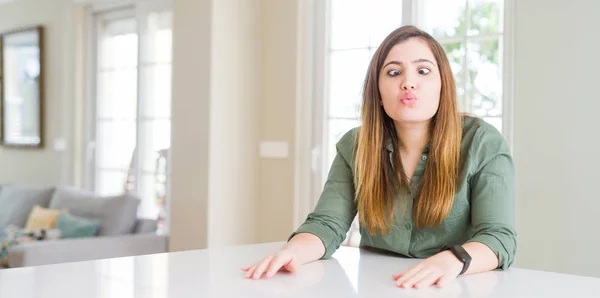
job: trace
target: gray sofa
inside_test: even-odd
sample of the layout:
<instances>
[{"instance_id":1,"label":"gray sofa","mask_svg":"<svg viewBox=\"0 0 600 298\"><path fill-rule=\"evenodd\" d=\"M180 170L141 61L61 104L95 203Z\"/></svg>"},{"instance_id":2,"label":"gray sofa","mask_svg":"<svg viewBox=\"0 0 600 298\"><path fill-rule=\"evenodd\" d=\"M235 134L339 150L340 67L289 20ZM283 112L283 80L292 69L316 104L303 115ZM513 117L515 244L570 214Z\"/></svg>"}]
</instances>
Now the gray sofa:
<instances>
[{"instance_id":1,"label":"gray sofa","mask_svg":"<svg viewBox=\"0 0 600 298\"><path fill-rule=\"evenodd\" d=\"M99 221L98 234L94 237L51 240L44 240L16 245L8 250L8 267L17 267L32 266L130 256L147 254L162 253L167 251L167 236L157 234L155 220L137 218L137 211L140 199L125 195L110 197L99 197L88 191L65 187L53 187L13 184L0 185L0 232L10 225L24 228L32 208L36 205L53 209L67 209L70 214Z\"/></svg>"}]
</instances>

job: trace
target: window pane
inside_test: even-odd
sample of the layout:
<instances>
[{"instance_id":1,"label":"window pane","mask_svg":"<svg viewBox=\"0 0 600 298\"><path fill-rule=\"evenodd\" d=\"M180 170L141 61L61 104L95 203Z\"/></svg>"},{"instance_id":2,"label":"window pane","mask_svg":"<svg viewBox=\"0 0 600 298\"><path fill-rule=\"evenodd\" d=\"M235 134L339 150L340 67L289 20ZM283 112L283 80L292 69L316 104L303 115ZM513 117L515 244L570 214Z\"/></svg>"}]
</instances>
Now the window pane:
<instances>
[{"instance_id":1,"label":"window pane","mask_svg":"<svg viewBox=\"0 0 600 298\"><path fill-rule=\"evenodd\" d=\"M141 83L140 97L143 102L142 113L142 117L155 117L168 118L171 114L171 64L155 64L141 67L140 79Z\"/></svg>"},{"instance_id":2,"label":"window pane","mask_svg":"<svg viewBox=\"0 0 600 298\"><path fill-rule=\"evenodd\" d=\"M134 67L127 69L119 69L100 71L97 76L97 90L96 107L97 118L106 119L125 119L132 120L136 118L137 100L137 71Z\"/></svg>"},{"instance_id":3,"label":"window pane","mask_svg":"<svg viewBox=\"0 0 600 298\"><path fill-rule=\"evenodd\" d=\"M419 1L420 5L419 23L421 28L429 33L435 38L444 38L460 36L464 36L466 33L465 10L466 4L466 0L424 0L423 2Z\"/></svg>"},{"instance_id":4,"label":"window pane","mask_svg":"<svg viewBox=\"0 0 600 298\"><path fill-rule=\"evenodd\" d=\"M344 49L374 47L378 47L386 36L402 24L402 11L403 1L397 0L331 0L331 49ZM357 20L358 15L361 19Z\"/></svg>"},{"instance_id":5,"label":"window pane","mask_svg":"<svg viewBox=\"0 0 600 298\"><path fill-rule=\"evenodd\" d=\"M155 174L145 173L141 177L139 187L140 189L137 194L141 199L140 205L138 211L138 216L146 218L157 218L159 211L158 205L157 204L161 198L159 197L164 193L162 187L162 183L159 183L160 179Z\"/></svg>"},{"instance_id":6,"label":"window pane","mask_svg":"<svg viewBox=\"0 0 600 298\"><path fill-rule=\"evenodd\" d=\"M112 18L102 19L101 26L102 37L113 36L118 36L132 34L136 34L137 30L137 23L134 17L118 17Z\"/></svg>"},{"instance_id":7,"label":"window pane","mask_svg":"<svg viewBox=\"0 0 600 298\"><path fill-rule=\"evenodd\" d=\"M360 122L358 119L354 120L342 119L329 119L328 124L329 124L328 131L329 131L328 138L328 151L327 158L326 171L330 171L329 170L336 154L336 149L335 145L344 134L353 128L360 126ZM323 178L326 179L327 177L327 172L326 172Z\"/></svg>"},{"instance_id":8,"label":"window pane","mask_svg":"<svg viewBox=\"0 0 600 298\"><path fill-rule=\"evenodd\" d=\"M107 37L100 41L101 49L100 59L98 64L100 69L127 68L135 67L137 63L137 34L130 34L128 35L122 35L111 37Z\"/></svg>"},{"instance_id":9,"label":"window pane","mask_svg":"<svg viewBox=\"0 0 600 298\"><path fill-rule=\"evenodd\" d=\"M147 17L147 23L146 21L147 30L145 38L147 38L145 51L142 60L145 63L170 63L172 60L172 12L152 12Z\"/></svg>"},{"instance_id":10,"label":"window pane","mask_svg":"<svg viewBox=\"0 0 600 298\"><path fill-rule=\"evenodd\" d=\"M161 119L157 120L145 120L140 122L140 157L141 163L140 165L143 171L153 172L157 170L157 161L161 150L169 149L170 145L171 127L171 123L169 119Z\"/></svg>"},{"instance_id":11,"label":"window pane","mask_svg":"<svg viewBox=\"0 0 600 298\"><path fill-rule=\"evenodd\" d=\"M503 30L503 8L504 4L502 0L469 0L469 14L470 26L468 32L469 35L479 35L489 33L501 33Z\"/></svg>"},{"instance_id":12,"label":"window pane","mask_svg":"<svg viewBox=\"0 0 600 298\"><path fill-rule=\"evenodd\" d=\"M130 167L136 141L136 122L131 120L128 121L98 121L96 129L96 167L114 169L126 169Z\"/></svg>"},{"instance_id":13,"label":"window pane","mask_svg":"<svg viewBox=\"0 0 600 298\"><path fill-rule=\"evenodd\" d=\"M502 117L483 117L482 119L488 123L492 125L501 133L502 133L502 129L503 119Z\"/></svg>"},{"instance_id":14,"label":"window pane","mask_svg":"<svg viewBox=\"0 0 600 298\"><path fill-rule=\"evenodd\" d=\"M501 101L502 95L502 77L500 63L499 39L494 40L477 42L470 42L468 45L468 52L467 56L469 69L469 79L467 86L468 97L471 105L470 112L478 116L502 116L502 105Z\"/></svg>"},{"instance_id":15,"label":"window pane","mask_svg":"<svg viewBox=\"0 0 600 298\"><path fill-rule=\"evenodd\" d=\"M97 170L95 175L96 179L95 184L96 184L95 191L98 195L103 196L107 196L123 194L125 187L127 172L125 171L111 171Z\"/></svg>"},{"instance_id":16,"label":"window pane","mask_svg":"<svg viewBox=\"0 0 600 298\"><path fill-rule=\"evenodd\" d=\"M330 54L329 81L329 116L334 117L341 117L356 118L360 116L360 109L362 89L370 58L370 54L368 50L348 50L344 51L335 51Z\"/></svg>"},{"instance_id":17,"label":"window pane","mask_svg":"<svg viewBox=\"0 0 600 298\"><path fill-rule=\"evenodd\" d=\"M369 38L369 26L364 26L368 18L365 13L369 7L370 2L363 0L331 0L331 30L330 47L333 49L359 48L368 47L370 43Z\"/></svg>"},{"instance_id":18,"label":"window pane","mask_svg":"<svg viewBox=\"0 0 600 298\"><path fill-rule=\"evenodd\" d=\"M98 57L98 68L103 69L133 67L137 66L138 44L138 37L136 33L137 27L135 18L122 18L124 19L108 20L100 23L98 30L99 34L98 43L99 48Z\"/></svg>"},{"instance_id":19,"label":"window pane","mask_svg":"<svg viewBox=\"0 0 600 298\"><path fill-rule=\"evenodd\" d=\"M365 2L369 3L369 20L367 24L370 28L370 43L371 47L377 48L388 34L402 25L402 9L403 1L399 0L379 0L375 1L371 0Z\"/></svg>"},{"instance_id":20,"label":"window pane","mask_svg":"<svg viewBox=\"0 0 600 298\"><path fill-rule=\"evenodd\" d=\"M466 50L463 43L460 42L456 43L450 43L442 44L447 56L454 76L457 92L457 99L460 111L464 111L466 110L464 97L465 93L465 80L464 63L464 59L466 54Z\"/></svg>"}]
</instances>

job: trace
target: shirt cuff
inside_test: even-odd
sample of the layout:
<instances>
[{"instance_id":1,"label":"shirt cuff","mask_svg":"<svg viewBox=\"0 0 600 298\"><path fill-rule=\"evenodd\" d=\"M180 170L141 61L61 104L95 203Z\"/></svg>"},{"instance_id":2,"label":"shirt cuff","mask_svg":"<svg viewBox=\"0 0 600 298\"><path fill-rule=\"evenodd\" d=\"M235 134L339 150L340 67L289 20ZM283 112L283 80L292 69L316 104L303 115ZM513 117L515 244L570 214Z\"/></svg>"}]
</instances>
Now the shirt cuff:
<instances>
[{"instance_id":1,"label":"shirt cuff","mask_svg":"<svg viewBox=\"0 0 600 298\"><path fill-rule=\"evenodd\" d=\"M498 237L494 235L486 233L482 233L475 236L467 242L478 242L483 244L489 247L494 253L498 258L498 269L506 270L511 266L514 260L514 249L508 249Z\"/></svg>"}]
</instances>

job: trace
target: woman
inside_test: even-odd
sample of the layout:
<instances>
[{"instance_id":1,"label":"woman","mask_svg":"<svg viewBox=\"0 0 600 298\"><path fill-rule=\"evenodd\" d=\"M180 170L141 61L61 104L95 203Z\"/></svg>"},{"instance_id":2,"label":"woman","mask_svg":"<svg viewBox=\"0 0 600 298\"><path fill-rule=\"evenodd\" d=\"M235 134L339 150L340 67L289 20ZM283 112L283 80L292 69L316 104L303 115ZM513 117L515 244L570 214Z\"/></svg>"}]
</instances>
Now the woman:
<instances>
[{"instance_id":1,"label":"woman","mask_svg":"<svg viewBox=\"0 0 600 298\"><path fill-rule=\"evenodd\" d=\"M358 211L361 229L361 246L388 250L408 257L423 258L422 262L392 276L396 285L405 288L420 288L435 285L442 287L461 274L470 274L511 267L516 249L516 234L514 228L514 166L506 141L494 127L479 119L459 114L457 106L455 84L449 63L442 47L428 34L412 26L397 28L385 39L372 58L364 84L362 110L362 126L346 133L336 145L337 153L321 196L316 207L281 250L246 268L246 278L272 277L279 269L294 272L299 265L330 257L343 241L354 217Z\"/></svg>"}]
</instances>

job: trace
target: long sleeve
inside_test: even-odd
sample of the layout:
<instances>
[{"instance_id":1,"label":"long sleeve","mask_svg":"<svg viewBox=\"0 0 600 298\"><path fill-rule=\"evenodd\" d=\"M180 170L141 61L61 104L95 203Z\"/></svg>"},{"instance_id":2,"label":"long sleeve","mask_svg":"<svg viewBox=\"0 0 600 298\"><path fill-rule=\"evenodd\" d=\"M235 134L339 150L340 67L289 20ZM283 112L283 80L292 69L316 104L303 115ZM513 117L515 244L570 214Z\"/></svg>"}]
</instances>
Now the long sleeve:
<instances>
[{"instance_id":1,"label":"long sleeve","mask_svg":"<svg viewBox=\"0 0 600 298\"><path fill-rule=\"evenodd\" d=\"M475 139L479 145L472 157L479 160L479 166L471 180L471 227L471 238L468 242L478 242L486 245L497 255L500 269L508 269L513 263L517 248L516 233L514 226L514 198L515 194L514 187L514 164L506 141L496 129L483 126Z\"/></svg>"},{"instance_id":2,"label":"long sleeve","mask_svg":"<svg viewBox=\"0 0 600 298\"><path fill-rule=\"evenodd\" d=\"M320 197L314 211L309 214L303 224L290 236L288 240L298 233L310 233L320 238L324 245L326 250L323 259L329 258L339 247L344 240L354 218L357 212L354 197L354 188L352 168L352 151L354 142L353 140L356 129L347 133L336 145L337 152L329 172L328 177Z\"/></svg>"}]
</instances>

